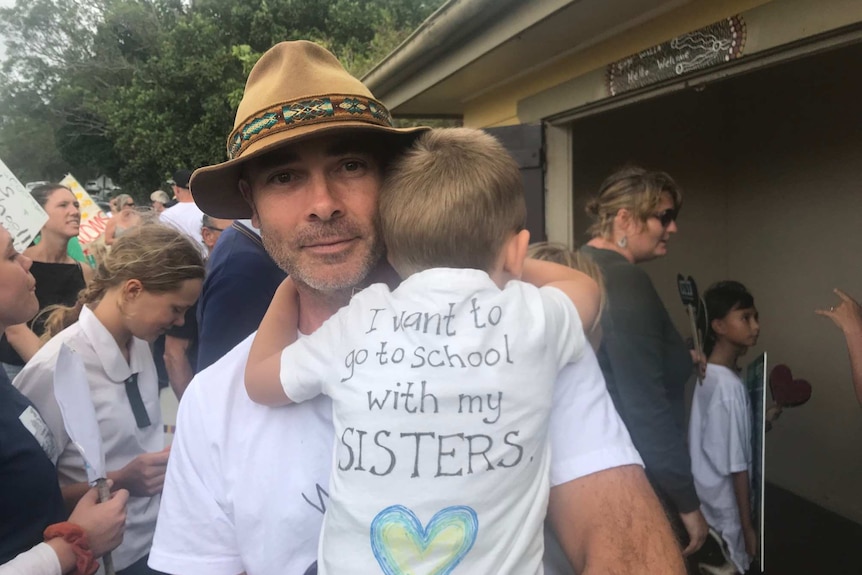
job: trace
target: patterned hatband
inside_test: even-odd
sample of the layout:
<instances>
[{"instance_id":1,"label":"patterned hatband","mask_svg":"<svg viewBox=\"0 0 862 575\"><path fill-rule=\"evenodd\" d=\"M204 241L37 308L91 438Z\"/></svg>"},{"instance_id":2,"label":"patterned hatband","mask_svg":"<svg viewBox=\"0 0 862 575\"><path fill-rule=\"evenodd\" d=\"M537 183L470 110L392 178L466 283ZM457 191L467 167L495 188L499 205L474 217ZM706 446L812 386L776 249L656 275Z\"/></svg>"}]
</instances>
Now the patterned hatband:
<instances>
[{"instance_id":1,"label":"patterned hatband","mask_svg":"<svg viewBox=\"0 0 862 575\"><path fill-rule=\"evenodd\" d=\"M364 122L385 127L392 127L391 115L383 104L373 99L355 95L328 95L319 97L298 99L276 105L261 111L234 130L228 138L227 149L228 158L232 160L240 156L247 147L257 140L278 132L303 126L346 120Z\"/></svg>"}]
</instances>

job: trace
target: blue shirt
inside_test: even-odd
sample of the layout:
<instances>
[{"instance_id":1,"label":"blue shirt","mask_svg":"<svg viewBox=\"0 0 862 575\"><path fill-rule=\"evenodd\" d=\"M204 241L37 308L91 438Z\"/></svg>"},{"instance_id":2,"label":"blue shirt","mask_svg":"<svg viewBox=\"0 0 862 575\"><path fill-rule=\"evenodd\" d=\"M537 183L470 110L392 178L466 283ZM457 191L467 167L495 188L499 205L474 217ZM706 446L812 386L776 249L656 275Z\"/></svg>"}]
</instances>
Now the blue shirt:
<instances>
[{"instance_id":1,"label":"blue shirt","mask_svg":"<svg viewBox=\"0 0 862 575\"><path fill-rule=\"evenodd\" d=\"M222 233L208 260L208 271L198 304L198 349L197 372L201 371L219 359L257 329L278 287L286 276L266 252L258 235L238 221Z\"/></svg>"}]
</instances>

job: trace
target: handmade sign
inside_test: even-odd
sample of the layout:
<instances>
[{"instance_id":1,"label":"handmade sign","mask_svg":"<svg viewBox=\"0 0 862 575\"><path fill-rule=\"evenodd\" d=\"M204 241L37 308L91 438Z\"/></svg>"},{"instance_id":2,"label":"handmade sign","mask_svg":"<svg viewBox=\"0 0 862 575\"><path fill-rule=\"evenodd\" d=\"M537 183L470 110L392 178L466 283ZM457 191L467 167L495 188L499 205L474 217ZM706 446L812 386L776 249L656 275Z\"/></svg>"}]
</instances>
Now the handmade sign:
<instances>
[{"instance_id":1,"label":"handmade sign","mask_svg":"<svg viewBox=\"0 0 862 575\"><path fill-rule=\"evenodd\" d=\"M682 302L686 309L690 322L691 335L694 349L701 355L703 354L702 343L702 335L697 327L697 319L699 307L701 304L695 280L690 276L686 279L679 273L677 279L678 285L678 289ZM697 381L702 384L702 378L698 370Z\"/></svg>"},{"instance_id":2,"label":"handmade sign","mask_svg":"<svg viewBox=\"0 0 862 575\"><path fill-rule=\"evenodd\" d=\"M0 224L9 232L13 239L13 245L18 252L23 252L32 242L49 217L4 163L0 160Z\"/></svg>"},{"instance_id":3,"label":"handmade sign","mask_svg":"<svg viewBox=\"0 0 862 575\"><path fill-rule=\"evenodd\" d=\"M749 395L752 412L751 438L752 444L752 474L750 481L754 497L754 524L758 530L758 535L760 554L760 573L765 573L764 537L765 533L765 443L766 421L766 390L767 354L764 352L747 366L745 372L745 382Z\"/></svg>"}]
</instances>

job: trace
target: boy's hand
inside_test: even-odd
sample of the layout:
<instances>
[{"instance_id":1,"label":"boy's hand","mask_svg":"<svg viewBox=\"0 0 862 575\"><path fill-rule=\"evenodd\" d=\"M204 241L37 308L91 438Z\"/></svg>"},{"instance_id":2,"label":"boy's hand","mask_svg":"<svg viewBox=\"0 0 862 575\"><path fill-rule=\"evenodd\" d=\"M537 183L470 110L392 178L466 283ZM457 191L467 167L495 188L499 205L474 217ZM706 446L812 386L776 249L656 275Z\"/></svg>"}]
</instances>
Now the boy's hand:
<instances>
[{"instance_id":1,"label":"boy's hand","mask_svg":"<svg viewBox=\"0 0 862 575\"><path fill-rule=\"evenodd\" d=\"M746 552L752 557L756 557L758 550L757 534L753 526L749 525L747 526L743 526L743 533L745 542Z\"/></svg>"}]
</instances>

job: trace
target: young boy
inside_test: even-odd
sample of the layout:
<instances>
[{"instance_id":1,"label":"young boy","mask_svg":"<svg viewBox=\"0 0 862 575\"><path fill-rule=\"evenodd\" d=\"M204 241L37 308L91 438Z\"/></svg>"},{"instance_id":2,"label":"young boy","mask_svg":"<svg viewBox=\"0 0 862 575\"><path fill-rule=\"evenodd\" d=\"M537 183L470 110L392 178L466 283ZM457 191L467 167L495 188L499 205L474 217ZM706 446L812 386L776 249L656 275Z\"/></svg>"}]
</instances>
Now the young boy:
<instances>
[{"instance_id":1,"label":"young boy","mask_svg":"<svg viewBox=\"0 0 862 575\"><path fill-rule=\"evenodd\" d=\"M478 130L460 128L427 132L391 167L380 194L380 226L391 263L404 281L394 292L381 283L365 289L316 331L292 344L287 326L296 325L295 289L289 279L278 291L254 341L246 372L246 387L252 400L272 406L305 400L323 392L332 398L336 448L318 561L320 574L409 573L541 574L542 528L549 488L547 426L554 381L562 366L581 357L586 344L582 325L592 325L600 298L595 282L578 272L556 264L524 260L530 233L523 229L526 211L518 166L494 138ZM521 277L544 288L511 280Z\"/></svg>"},{"instance_id":2,"label":"young boy","mask_svg":"<svg viewBox=\"0 0 862 575\"><path fill-rule=\"evenodd\" d=\"M702 385L697 385L693 395L689 434L689 444L694 480L702 511L709 525L720 534L728 548L732 562L739 573L745 573L757 551L757 537L752 518L750 477L752 466L752 414L747 390L739 375L738 359L752 346L756 344L759 333L758 315L753 297L742 284L732 281L723 281L711 286L704 295L705 306L709 323L704 348L709 361Z\"/></svg>"}]
</instances>

